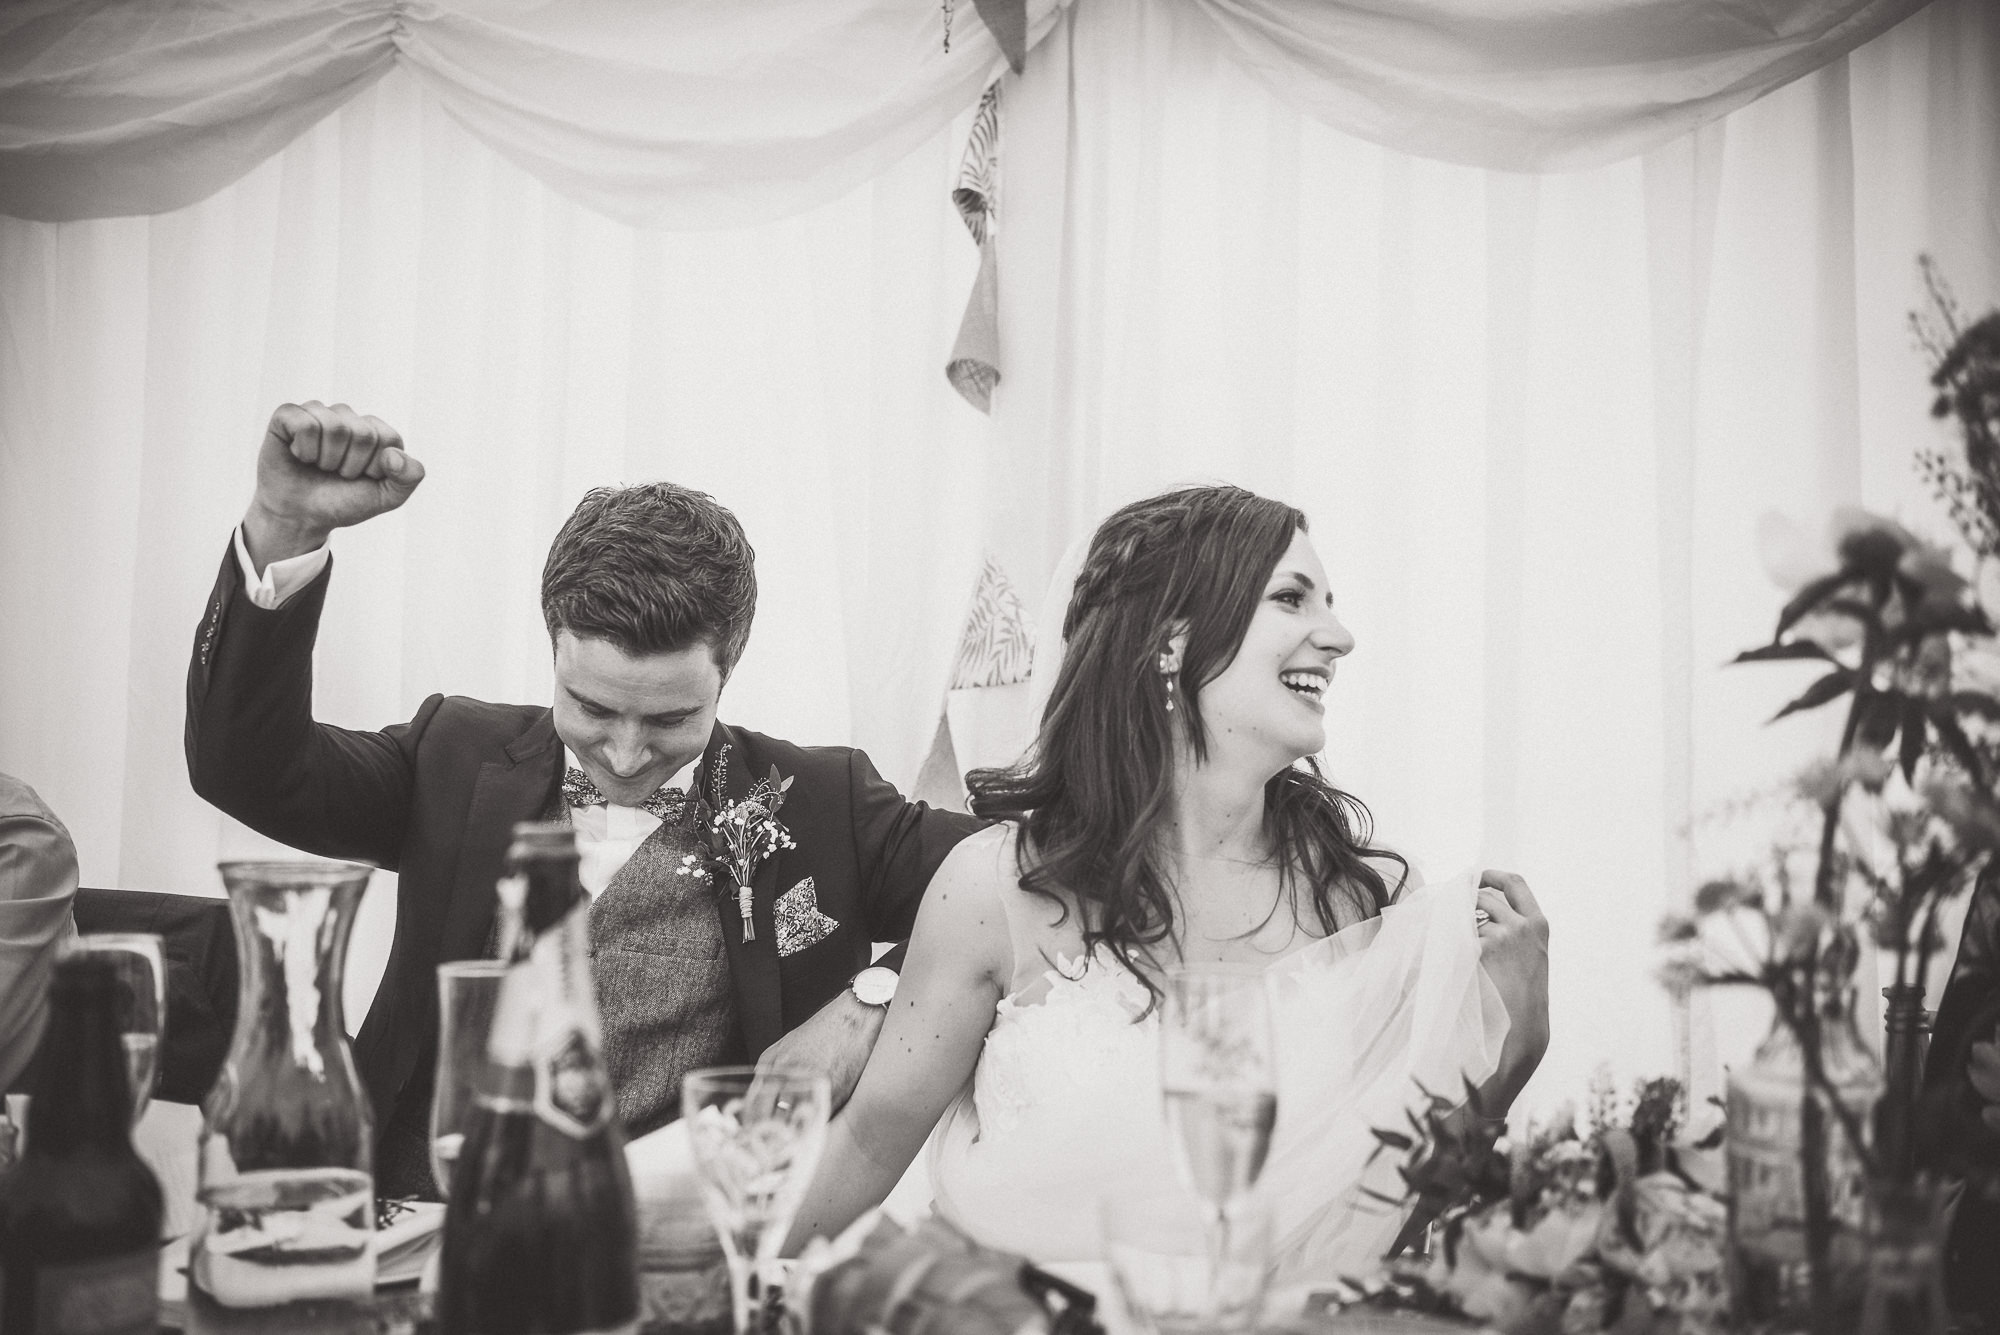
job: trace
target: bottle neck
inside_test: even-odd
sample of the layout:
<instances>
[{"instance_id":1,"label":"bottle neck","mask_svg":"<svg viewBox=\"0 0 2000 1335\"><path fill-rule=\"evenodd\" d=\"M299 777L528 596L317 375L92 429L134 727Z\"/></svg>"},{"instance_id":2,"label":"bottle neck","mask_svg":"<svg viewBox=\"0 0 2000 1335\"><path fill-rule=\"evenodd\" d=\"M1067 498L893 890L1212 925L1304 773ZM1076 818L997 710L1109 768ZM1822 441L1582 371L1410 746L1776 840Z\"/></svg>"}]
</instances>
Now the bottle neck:
<instances>
[{"instance_id":1,"label":"bottle neck","mask_svg":"<svg viewBox=\"0 0 2000 1335\"><path fill-rule=\"evenodd\" d=\"M117 1022L115 996L107 977L103 984L70 985L65 979L51 990L51 1012L41 1043L44 1052L28 1113L27 1157L64 1157L81 1151L130 1152L131 1094L122 1039Z\"/></svg>"},{"instance_id":2,"label":"bottle neck","mask_svg":"<svg viewBox=\"0 0 2000 1335\"><path fill-rule=\"evenodd\" d=\"M525 859L518 865L518 871L527 881L524 909L524 924L530 936L539 936L563 921L585 896L579 878L579 860L573 852Z\"/></svg>"},{"instance_id":3,"label":"bottle neck","mask_svg":"<svg viewBox=\"0 0 2000 1335\"><path fill-rule=\"evenodd\" d=\"M586 897L579 880L579 861L572 846L560 852L526 854L517 846L511 853L508 871L499 888L501 958L516 964L530 957L536 938L556 927Z\"/></svg>"}]
</instances>

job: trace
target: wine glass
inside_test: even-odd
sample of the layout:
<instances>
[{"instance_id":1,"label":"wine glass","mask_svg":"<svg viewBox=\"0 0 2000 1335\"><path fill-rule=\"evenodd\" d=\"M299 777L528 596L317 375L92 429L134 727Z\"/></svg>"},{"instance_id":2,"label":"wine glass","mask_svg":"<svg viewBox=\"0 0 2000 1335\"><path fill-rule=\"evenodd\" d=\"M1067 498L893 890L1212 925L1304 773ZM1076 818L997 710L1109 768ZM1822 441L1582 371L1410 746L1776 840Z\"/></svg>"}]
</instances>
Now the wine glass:
<instances>
[{"instance_id":1,"label":"wine glass","mask_svg":"<svg viewBox=\"0 0 2000 1335\"><path fill-rule=\"evenodd\" d=\"M480 1075L485 1065L490 1025L508 965L501 960L480 959L448 962L437 966L439 997L439 1034L430 1126L430 1154L432 1175L441 1197L449 1199L452 1174L475 1106Z\"/></svg>"},{"instance_id":2,"label":"wine glass","mask_svg":"<svg viewBox=\"0 0 2000 1335\"><path fill-rule=\"evenodd\" d=\"M683 1080L682 1114L704 1202L728 1257L737 1335L758 1335L766 1329L767 1294L778 1254L815 1171L824 1146L831 1105L830 1085L826 1077L785 1070L760 1071L751 1067L716 1067L690 1072Z\"/></svg>"},{"instance_id":3,"label":"wine glass","mask_svg":"<svg viewBox=\"0 0 2000 1335\"><path fill-rule=\"evenodd\" d=\"M1212 1274L1220 1276L1231 1255L1230 1224L1263 1169L1276 1119L1275 1056L1270 1004L1262 969L1247 965L1203 964L1178 966L1167 970L1161 1009L1161 1069L1166 1118L1182 1180L1206 1207Z\"/></svg>"},{"instance_id":4,"label":"wine glass","mask_svg":"<svg viewBox=\"0 0 2000 1335\"><path fill-rule=\"evenodd\" d=\"M166 980L162 937L148 933L94 933L77 936L63 951L63 955L89 954L111 961L118 980L118 1021L132 1099L131 1122L136 1125L147 1109L158 1075L160 1046L166 1019Z\"/></svg>"}]
</instances>

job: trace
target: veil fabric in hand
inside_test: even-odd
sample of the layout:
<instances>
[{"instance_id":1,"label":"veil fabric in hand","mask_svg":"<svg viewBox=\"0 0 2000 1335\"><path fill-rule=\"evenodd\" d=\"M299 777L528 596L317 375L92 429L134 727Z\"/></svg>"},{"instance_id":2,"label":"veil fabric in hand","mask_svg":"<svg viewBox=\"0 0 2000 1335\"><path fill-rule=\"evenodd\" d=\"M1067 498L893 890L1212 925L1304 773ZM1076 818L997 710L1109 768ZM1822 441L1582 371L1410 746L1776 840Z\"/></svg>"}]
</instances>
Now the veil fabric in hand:
<instances>
[{"instance_id":1,"label":"veil fabric in hand","mask_svg":"<svg viewBox=\"0 0 2000 1335\"><path fill-rule=\"evenodd\" d=\"M1374 1197L1400 1198L1399 1155L1382 1150L1373 1130L1408 1130L1408 1114L1427 1103L1427 1090L1455 1098L1495 1070L1507 1027L1504 1005L1480 966L1474 878L1469 874L1407 892L1378 917L1354 925L1270 965L1277 1055L1278 1115L1270 1154L1257 1189L1271 1204L1280 1281L1371 1273L1401 1226L1405 1211ZM1146 1008L1147 990L1102 948L1086 960L1057 957L1041 1001L1002 999L969 1086L948 1109L932 1142L929 1164L937 1212L983 1243L1049 1262L1100 1260L1098 1202L1109 1193L1155 1187L1177 1172L1161 1104L1158 1011L1134 1022Z\"/></svg>"}]
</instances>

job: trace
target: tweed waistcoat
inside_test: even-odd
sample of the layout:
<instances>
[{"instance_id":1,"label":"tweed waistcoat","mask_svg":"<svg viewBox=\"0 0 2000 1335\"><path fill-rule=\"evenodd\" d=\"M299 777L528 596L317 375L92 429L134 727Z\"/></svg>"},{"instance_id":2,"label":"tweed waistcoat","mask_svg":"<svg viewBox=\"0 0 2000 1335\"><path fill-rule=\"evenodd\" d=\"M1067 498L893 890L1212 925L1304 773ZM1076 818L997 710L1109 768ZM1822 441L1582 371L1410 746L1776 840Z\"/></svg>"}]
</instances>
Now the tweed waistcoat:
<instances>
[{"instance_id":1,"label":"tweed waistcoat","mask_svg":"<svg viewBox=\"0 0 2000 1335\"><path fill-rule=\"evenodd\" d=\"M692 807L687 817L664 824L642 843L590 906L588 926L595 986L604 1039L604 1054L616 1094L618 1112L628 1137L641 1135L678 1116L681 1076L697 1067L743 1061L744 1053L713 886L700 878L677 874L687 853L698 853Z\"/></svg>"},{"instance_id":2,"label":"tweed waistcoat","mask_svg":"<svg viewBox=\"0 0 2000 1335\"><path fill-rule=\"evenodd\" d=\"M636 851L589 907L588 937L605 1057L624 1131L629 1140L672 1120L678 1113L681 1076L703 1065L738 1064L747 1060L735 1011L735 998L711 883L676 874L684 854L699 851L692 828L700 809L692 806L683 819L661 826ZM430 1168L429 1121L436 1047L430 1043L378 1146L375 1167L378 1194L438 1198ZM499 924L496 917L483 954L489 959L498 954ZM569 821L560 796L544 819Z\"/></svg>"}]
</instances>

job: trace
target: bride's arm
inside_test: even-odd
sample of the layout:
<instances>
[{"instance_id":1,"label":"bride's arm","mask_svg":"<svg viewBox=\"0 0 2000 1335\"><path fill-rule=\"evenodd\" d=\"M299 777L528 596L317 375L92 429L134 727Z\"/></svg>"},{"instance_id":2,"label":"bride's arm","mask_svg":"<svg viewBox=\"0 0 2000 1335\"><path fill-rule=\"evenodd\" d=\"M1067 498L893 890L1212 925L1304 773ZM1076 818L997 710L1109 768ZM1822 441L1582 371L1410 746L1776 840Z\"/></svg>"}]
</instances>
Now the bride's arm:
<instances>
[{"instance_id":1,"label":"bride's arm","mask_svg":"<svg viewBox=\"0 0 2000 1335\"><path fill-rule=\"evenodd\" d=\"M973 1070L1013 964L1001 896L1015 876L1012 829L1003 826L981 832L960 843L941 865L922 900L894 1001L853 1095L832 1124L820 1166L784 1248L792 1255L813 1235L834 1236L865 1211L879 1204L902 1176L940 1116Z\"/></svg>"},{"instance_id":2,"label":"bride's arm","mask_svg":"<svg viewBox=\"0 0 2000 1335\"><path fill-rule=\"evenodd\" d=\"M1483 966L1507 1008L1509 1028L1495 1072L1479 1089L1481 1107L1488 1119L1504 1118L1543 1057L1550 1039L1547 954L1550 927L1525 879L1511 873L1491 870L1482 873L1477 901L1489 918L1478 928Z\"/></svg>"}]
</instances>

